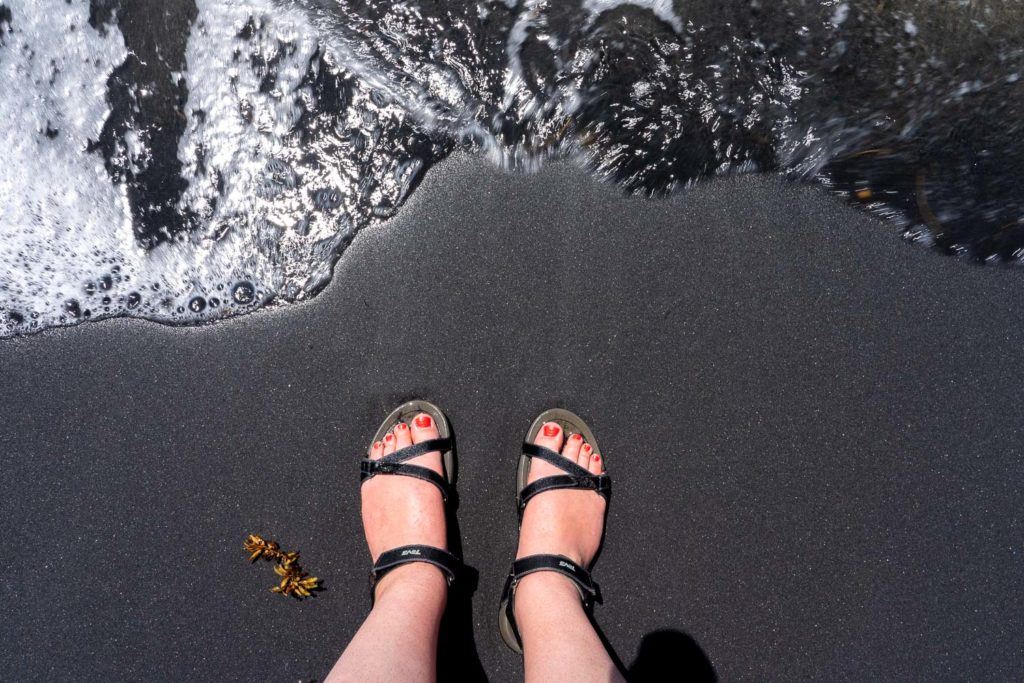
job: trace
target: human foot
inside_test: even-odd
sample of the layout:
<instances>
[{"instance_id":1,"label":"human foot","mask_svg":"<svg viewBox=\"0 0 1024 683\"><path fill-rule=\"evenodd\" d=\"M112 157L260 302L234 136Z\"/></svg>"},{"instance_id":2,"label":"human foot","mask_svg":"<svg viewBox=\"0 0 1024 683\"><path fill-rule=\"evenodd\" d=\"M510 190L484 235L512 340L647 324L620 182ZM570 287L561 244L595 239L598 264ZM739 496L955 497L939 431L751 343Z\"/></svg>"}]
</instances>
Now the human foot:
<instances>
[{"instance_id":1,"label":"human foot","mask_svg":"<svg viewBox=\"0 0 1024 683\"><path fill-rule=\"evenodd\" d=\"M516 559L539 554L564 555L583 567L589 567L600 546L607 503L606 498L591 490L569 489L556 489L540 493L530 500L523 515ZM567 437L564 430L557 422L546 422L532 442L558 453L594 475L605 473L602 456L577 432ZM563 470L539 458L532 458L527 479L528 484L545 477L566 475Z\"/></svg>"},{"instance_id":2,"label":"human foot","mask_svg":"<svg viewBox=\"0 0 1024 683\"><path fill-rule=\"evenodd\" d=\"M539 448L524 445L529 471L520 470L520 505L524 505L517 555L503 594L499 624L504 641L515 651L524 653L526 681L623 681L588 616L589 605L600 595L588 572L600 547L610 482L604 474L604 460L595 445L574 430L567 435L562 424L571 424L591 435L580 419L560 409L546 414L555 420L542 424L531 442Z\"/></svg>"},{"instance_id":3,"label":"human foot","mask_svg":"<svg viewBox=\"0 0 1024 683\"><path fill-rule=\"evenodd\" d=\"M386 551L403 546L422 545L447 550L444 500L439 489L428 481L408 476L374 476L362 484L361 491L364 530L371 555L374 562ZM439 438L439 432L434 419L426 413L419 413L407 423L400 422L369 447L368 458L374 462L408 446ZM374 588L378 598L392 586L404 580L415 580L430 588L443 591L446 584L444 576L441 572L423 563L413 563L400 566L384 575ZM407 460L406 464L426 468L444 477L441 452L433 451Z\"/></svg>"}]
</instances>

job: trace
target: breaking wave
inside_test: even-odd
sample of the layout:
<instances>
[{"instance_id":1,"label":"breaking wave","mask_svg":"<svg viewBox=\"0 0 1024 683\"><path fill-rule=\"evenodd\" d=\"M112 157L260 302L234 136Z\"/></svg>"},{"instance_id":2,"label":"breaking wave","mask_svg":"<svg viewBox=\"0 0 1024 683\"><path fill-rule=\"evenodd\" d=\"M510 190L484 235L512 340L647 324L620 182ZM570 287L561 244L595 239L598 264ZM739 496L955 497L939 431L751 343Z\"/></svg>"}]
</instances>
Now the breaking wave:
<instances>
[{"instance_id":1,"label":"breaking wave","mask_svg":"<svg viewBox=\"0 0 1024 683\"><path fill-rule=\"evenodd\" d=\"M314 296L329 281L335 260L359 229L392 216L430 166L456 149L472 149L507 167L530 171L551 157L571 158L630 192L652 195L676 191L709 176L770 171L823 184L887 220L909 240L981 262L1024 263L1024 8L1017 2L763 0L449 0L392 2L332 0L172 0L158 12L131 0L8 0L0 6L0 130L7 148L0 172L0 337L124 314L170 323L198 323Z\"/></svg>"}]
</instances>

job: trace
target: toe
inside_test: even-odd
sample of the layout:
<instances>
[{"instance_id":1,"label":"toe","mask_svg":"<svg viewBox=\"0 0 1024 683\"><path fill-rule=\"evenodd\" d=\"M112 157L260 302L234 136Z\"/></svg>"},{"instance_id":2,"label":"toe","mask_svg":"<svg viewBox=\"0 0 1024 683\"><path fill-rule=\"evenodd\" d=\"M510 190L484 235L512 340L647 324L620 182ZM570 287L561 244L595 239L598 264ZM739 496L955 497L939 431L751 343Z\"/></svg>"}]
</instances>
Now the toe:
<instances>
[{"instance_id":1,"label":"toe","mask_svg":"<svg viewBox=\"0 0 1024 683\"><path fill-rule=\"evenodd\" d=\"M380 441L375 441L371 446L369 452L369 458L372 460L377 460L381 458L383 454L383 443Z\"/></svg>"},{"instance_id":2,"label":"toe","mask_svg":"<svg viewBox=\"0 0 1024 683\"><path fill-rule=\"evenodd\" d=\"M403 422L400 422L395 426L394 431L396 442L396 450L412 445L413 442L408 425Z\"/></svg>"},{"instance_id":3,"label":"toe","mask_svg":"<svg viewBox=\"0 0 1024 683\"><path fill-rule=\"evenodd\" d=\"M435 421L427 413L420 413L413 419L411 431L413 442L418 443L429 440L439 438L439 433Z\"/></svg>"},{"instance_id":4,"label":"toe","mask_svg":"<svg viewBox=\"0 0 1024 683\"><path fill-rule=\"evenodd\" d=\"M590 456L589 466L588 468L591 473L596 474L602 474L604 471L604 462L602 457L597 452L592 452Z\"/></svg>"},{"instance_id":5,"label":"toe","mask_svg":"<svg viewBox=\"0 0 1024 683\"><path fill-rule=\"evenodd\" d=\"M414 443L419 443L433 439L439 438L439 432L436 423L431 416L425 413L420 413L412 420L411 427L411 438ZM440 451L432 451L413 459L416 464L431 468L439 473L444 474Z\"/></svg>"},{"instance_id":6,"label":"toe","mask_svg":"<svg viewBox=\"0 0 1024 683\"><path fill-rule=\"evenodd\" d=\"M565 444L562 450L562 455L573 462L577 462L583 441L582 435L578 434L573 434L566 439Z\"/></svg>"},{"instance_id":7,"label":"toe","mask_svg":"<svg viewBox=\"0 0 1024 683\"><path fill-rule=\"evenodd\" d=\"M560 425L554 422L548 422L543 425L533 442L556 452L560 452L563 443L564 433Z\"/></svg>"},{"instance_id":8,"label":"toe","mask_svg":"<svg viewBox=\"0 0 1024 683\"><path fill-rule=\"evenodd\" d=\"M392 453L396 450L396 439L393 433L389 431L385 436L383 441L384 445L383 451L383 455L388 455Z\"/></svg>"},{"instance_id":9,"label":"toe","mask_svg":"<svg viewBox=\"0 0 1024 683\"><path fill-rule=\"evenodd\" d=\"M588 443L583 443L579 450L579 454L577 460L577 464L585 469L589 469L591 458L593 454L592 446Z\"/></svg>"},{"instance_id":10,"label":"toe","mask_svg":"<svg viewBox=\"0 0 1024 683\"><path fill-rule=\"evenodd\" d=\"M561 453L564 437L564 433L560 425L554 422L548 422L543 425L533 440L534 443L557 453ZM529 482L548 476L563 474L560 468L540 459L532 459L530 464L528 478Z\"/></svg>"}]
</instances>

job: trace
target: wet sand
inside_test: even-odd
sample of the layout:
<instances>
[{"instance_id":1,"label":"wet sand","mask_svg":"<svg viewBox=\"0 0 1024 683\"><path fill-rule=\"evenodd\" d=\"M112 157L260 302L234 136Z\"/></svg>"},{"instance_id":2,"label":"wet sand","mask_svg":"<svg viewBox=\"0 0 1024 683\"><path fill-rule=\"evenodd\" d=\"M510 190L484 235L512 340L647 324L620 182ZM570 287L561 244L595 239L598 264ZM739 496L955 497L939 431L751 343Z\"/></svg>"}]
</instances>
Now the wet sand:
<instances>
[{"instance_id":1,"label":"wet sand","mask_svg":"<svg viewBox=\"0 0 1024 683\"><path fill-rule=\"evenodd\" d=\"M506 174L477 160L457 157L433 169L394 221L361 233L337 265L333 283L314 302L196 329L175 329L137 321L109 321L0 343L0 514L4 553L1 669L9 680L306 680L322 678L367 611L367 554L359 527L358 458L383 415L401 399L422 395L447 409L458 439L461 536L467 561L480 572L473 603L455 597L443 673L515 681L522 667L497 636L496 603L516 537L513 491L518 441L537 411L562 404L592 421L615 481L606 545L594 574L606 595L596 619L622 662L642 674L663 659L695 680L723 680L1020 679L1023 674L1021 378L1024 374L1024 272L972 266L900 243L893 231L819 191L767 178L726 179L662 201L627 198L569 165L552 165L535 177ZM240 544L247 533L261 533L297 550L327 590L302 604L273 595L270 565L249 566Z\"/></svg>"}]
</instances>

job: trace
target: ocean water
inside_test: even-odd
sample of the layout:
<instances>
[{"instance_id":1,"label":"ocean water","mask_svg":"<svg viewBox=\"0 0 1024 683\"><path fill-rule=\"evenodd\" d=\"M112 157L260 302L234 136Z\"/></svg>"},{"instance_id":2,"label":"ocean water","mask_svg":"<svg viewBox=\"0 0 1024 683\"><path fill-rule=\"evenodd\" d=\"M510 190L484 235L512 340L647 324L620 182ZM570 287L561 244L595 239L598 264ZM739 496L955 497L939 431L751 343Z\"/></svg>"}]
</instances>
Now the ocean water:
<instances>
[{"instance_id":1,"label":"ocean water","mask_svg":"<svg viewBox=\"0 0 1024 683\"><path fill-rule=\"evenodd\" d=\"M0 169L0 338L124 314L172 324L194 324L311 298L328 283L335 261L358 230L394 215L430 166L457 149L470 149L500 165L529 173L551 158L570 158L624 191L657 197L715 176L754 172L783 174L797 182L818 183L878 216L910 242L982 264L1024 264L1024 5L1018 0L869 0L447 0L168 0L0 0L0 132L5 146Z\"/></svg>"}]
</instances>

